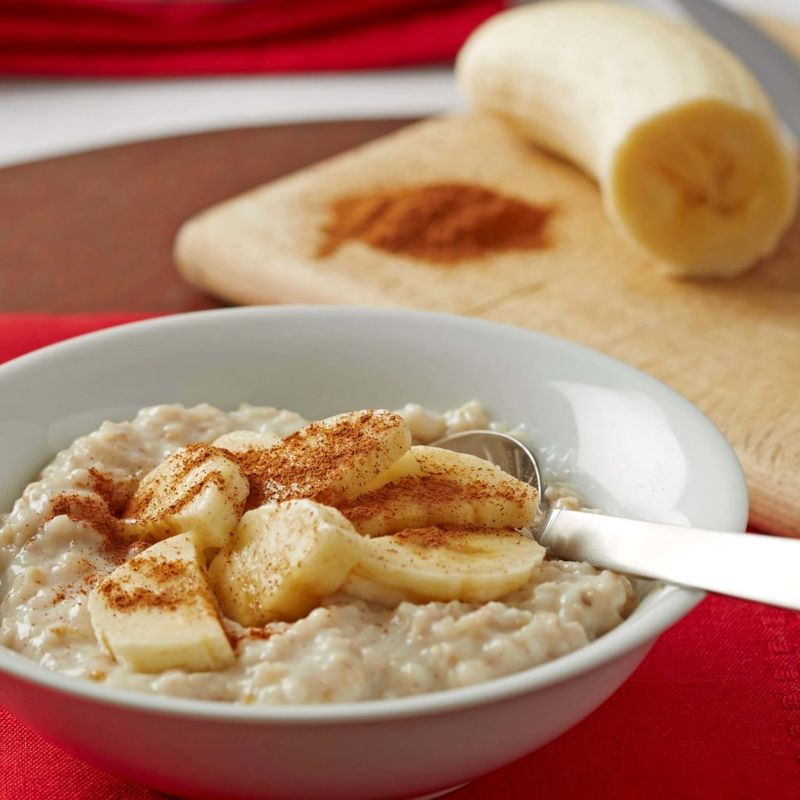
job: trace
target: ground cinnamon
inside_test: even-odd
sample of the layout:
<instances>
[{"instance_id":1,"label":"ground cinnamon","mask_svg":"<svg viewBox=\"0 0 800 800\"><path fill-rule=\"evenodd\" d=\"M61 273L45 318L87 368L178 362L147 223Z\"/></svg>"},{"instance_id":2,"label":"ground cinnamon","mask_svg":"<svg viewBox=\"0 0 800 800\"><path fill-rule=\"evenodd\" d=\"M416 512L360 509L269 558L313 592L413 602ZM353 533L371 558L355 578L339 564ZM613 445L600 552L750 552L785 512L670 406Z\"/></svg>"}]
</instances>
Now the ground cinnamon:
<instances>
[{"instance_id":1,"label":"ground cinnamon","mask_svg":"<svg viewBox=\"0 0 800 800\"><path fill-rule=\"evenodd\" d=\"M124 479L114 478L94 468L89 468L90 483L92 490L105 501L111 514L116 517L120 517L136 487L136 482L134 478L130 477Z\"/></svg>"},{"instance_id":2,"label":"ground cinnamon","mask_svg":"<svg viewBox=\"0 0 800 800\"><path fill-rule=\"evenodd\" d=\"M113 564L122 564L139 550L153 543L148 536L136 541L127 536L124 525L116 515L112 506L108 499L99 493L77 492L68 492L55 497L46 518L47 521L60 516L65 516L75 523L82 523L89 526L102 535L103 539L102 551L105 558ZM83 568L93 571L83 580L91 583L96 576L96 565L91 561L83 559ZM92 476L95 482L104 481L104 488L110 488L112 478L98 475ZM57 596L54 602L60 601Z\"/></svg>"},{"instance_id":3,"label":"ground cinnamon","mask_svg":"<svg viewBox=\"0 0 800 800\"><path fill-rule=\"evenodd\" d=\"M48 520L64 515L74 522L83 522L89 525L101 534L111 540L121 536L122 530L120 520L115 517L106 501L98 494L80 493L63 493L55 498L47 518Z\"/></svg>"},{"instance_id":4,"label":"ground cinnamon","mask_svg":"<svg viewBox=\"0 0 800 800\"><path fill-rule=\"evenodd\" d=\"M323 241L317 252L318 257L330 256L346 241L359 240L375 248L399 255L441 264L449 264L503 251L545 248L550 244L546 229L553 212L552 206L536 205L476 185L461 183L434 183L342 197L332 202L329 219L323 230Z\"/></svg>"}]
</instances>

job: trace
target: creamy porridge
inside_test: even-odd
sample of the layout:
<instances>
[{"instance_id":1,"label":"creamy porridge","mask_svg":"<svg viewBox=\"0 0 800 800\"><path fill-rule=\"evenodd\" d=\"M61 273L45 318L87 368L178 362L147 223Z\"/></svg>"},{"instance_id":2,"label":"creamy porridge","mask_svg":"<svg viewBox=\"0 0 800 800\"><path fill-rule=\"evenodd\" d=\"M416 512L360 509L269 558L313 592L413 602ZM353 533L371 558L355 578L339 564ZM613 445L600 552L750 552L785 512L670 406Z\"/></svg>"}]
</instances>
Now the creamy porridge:
<instances>
[{"instance_id":1,"label":"creamy porridge","mask_svg":"<svg viewBox=\"0 0 800 800\"><path fill-rule=\"evenodd\" d=\"M103 624L96 608L90 613L90 596L120 601L108 576L155 545L178 540L153 535L144 512L121 535L119 519L136 507L135 492L151 505L159 483L143 494L141 479L183 446L216 442L234 452L252 453L253 442L264 447L306 426L305 420L291 412L245 405L229 414L204 404L196 407L160 406L143 410L132 422L107 423L61 452L0 522L0 643L52 670L114 686L177 696L254 703L338 702L403 696L473 684L534 666L579 648L619 624L637 602L628 578L583 564L538 558L520 582L502 596L478 602L463 587L456 596L474 599L434 599L451 576L421 572L417 562L411 583L382 586L379 574L342 562L351 576L334 591L296 612L292 621L276 618L277 600L265 610L250 598L242 599L238 569L247 569L254 545L249 539L238 553L224 558L225 541L203 538L199 557L210 561L215 623L218 603L222 610L223 647L232 651L220 668L139 671L113 655L116 631L97 642ZM401 549L406 544L396 508L360 502L358 497L387 498L396 504L398 479L338 504L342 511L317 511L320 532L352 523L360 534L395 532ZM471 403L439 416L412 404L399 411L418 445L452 432L491 425L479 404ZM518 531L505 531L509 541L529 554L537 546ZM475 569L476 583L497 594L496 578ZM577 505L575 495L560 487L551 498L565 505ZM426 530L461 519L450 497L452 517L435 518ZM513 510L496 504L496 514L512 513L502 526L515 528ZM502 527L485 509L479 523ZM265 591L263 581L247 591ZM257 432L262 438L235 433L243 431ZM512 568L499 577L513 580ZM127 603L135 596L128 585ZM296 569L312 566L299 560Z\"/></svg>"}]
</instances>

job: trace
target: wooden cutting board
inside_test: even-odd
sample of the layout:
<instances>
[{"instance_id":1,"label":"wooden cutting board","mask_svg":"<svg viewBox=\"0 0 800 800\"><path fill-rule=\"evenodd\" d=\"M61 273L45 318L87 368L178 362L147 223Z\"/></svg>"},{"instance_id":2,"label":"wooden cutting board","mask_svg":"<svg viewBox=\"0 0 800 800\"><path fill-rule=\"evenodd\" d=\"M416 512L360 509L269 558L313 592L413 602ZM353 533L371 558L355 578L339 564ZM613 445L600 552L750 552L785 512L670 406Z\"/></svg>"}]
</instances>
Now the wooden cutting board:
<instances>
[{"instance_id":1,"label":"wooden cutting board","mask_svg":"<svg viewBox=\"0 0 800 800\"><path fill-rule=\"evenodd\" d=\"M661 277L648 258L634 252L617 236L604 215L597 186L574 168L524 143L499 122L484 117L458 116L425 121L218 205L190 220L178 238L177 257L184 276L197 286L233 302L327 302L382 306L405 306L460 313L528 327L576 340L626 361L658 377L691 399L713 419L733 444L743 464L751 491L751 523L763 530L800 537L800 219L795 221L776 254L745 275L728 282L676 282ZM385 187L442 181L476 183L556 210L550 226L551 247L540 251L512 252L453 265L434 265L387 254L357 242L347 243L329 258L316 257L331 200L342 195ZM800 55L800 31L781 35Z\"/></svg>"}]
</instances>

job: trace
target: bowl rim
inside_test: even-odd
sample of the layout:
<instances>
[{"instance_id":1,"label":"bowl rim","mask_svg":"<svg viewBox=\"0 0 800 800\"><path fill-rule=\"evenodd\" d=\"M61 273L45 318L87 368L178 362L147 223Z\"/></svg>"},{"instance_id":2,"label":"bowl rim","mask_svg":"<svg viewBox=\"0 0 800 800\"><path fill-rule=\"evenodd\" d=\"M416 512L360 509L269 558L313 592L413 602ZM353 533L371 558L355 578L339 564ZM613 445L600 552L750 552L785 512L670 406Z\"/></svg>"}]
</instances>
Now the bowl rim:
<instances>
[{"instance_id":1,"label":"bowl rim","mask_svg":"<svg viewBox=\"0 0 800 800\"><path fill-rule=\"evenodd\" d=\"M651 605L640 615L635 614L617 627L583 647L545 663L470 686L396 698L323 704L249 705L152 694L143 691L113 688L57 673L5 647L0 646L0 671L15 679L97 704L122 707L142 712L250 724L273 723L300 725L352 723L439 714L507 699L561 683L652 644L661 633L696 606L705 595L700 591L668 585L653 590ZM232 320L267 316L277 319L297 316L394 320L405 323L422 320L437 324L463 327L536 341L551 349L592 358L642 379L658 392L670 395L706 430L721 459L739 476L738 486L729 487L728 508L722 524L731 532L746 530L748 507L746 483L738 460L730 444L709 419L686 398L657 379L624 362L580 344L537 331L456 315L404 309L374 309L350 306L320 306L294 305L216 309L152 317L84 334L39 349L0 365L0 384L29 368L35 369L94 343L102 346L144 329L169 329L223 318Z\"/></svg>"}]
</instances>

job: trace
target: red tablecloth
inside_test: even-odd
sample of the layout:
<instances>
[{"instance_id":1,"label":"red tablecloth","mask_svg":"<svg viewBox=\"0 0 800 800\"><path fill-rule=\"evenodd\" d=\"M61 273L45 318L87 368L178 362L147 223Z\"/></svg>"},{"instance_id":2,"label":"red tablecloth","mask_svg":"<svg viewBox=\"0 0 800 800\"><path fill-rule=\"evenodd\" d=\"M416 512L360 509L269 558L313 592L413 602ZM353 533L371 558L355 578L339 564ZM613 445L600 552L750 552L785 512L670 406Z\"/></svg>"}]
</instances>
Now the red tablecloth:
<instances>
[{"instance_id":1,"label":"red tablecloth","mask_svg":"<svg viewBox=\"0 0 800 800\"><path fill-rule=\"evenodd\" d=\"M583 722L540 751L476 781L451 795L454 800L507 800L515 798L642 800L798 800L800 796L800 614L712 596L662 637L633 677L608 701ZM144 800L160 796L99 771L66 755L0 710L0 800ZM0 315L0 361L59 339L134 318L115 315L64 317Z\"/></svg>"},{"instance_id":2,"label":"red tablecloth","mask_svg":"<svg viewBox=\"0 0 800 800\"><path fill-rule=\"evenodd\" d=\"M389 67L450 60L471 31L503 5L501 0L239 0L0 0L0 73L39 75L152 76L324 70Z\"/></svg>"}]
</instances>

